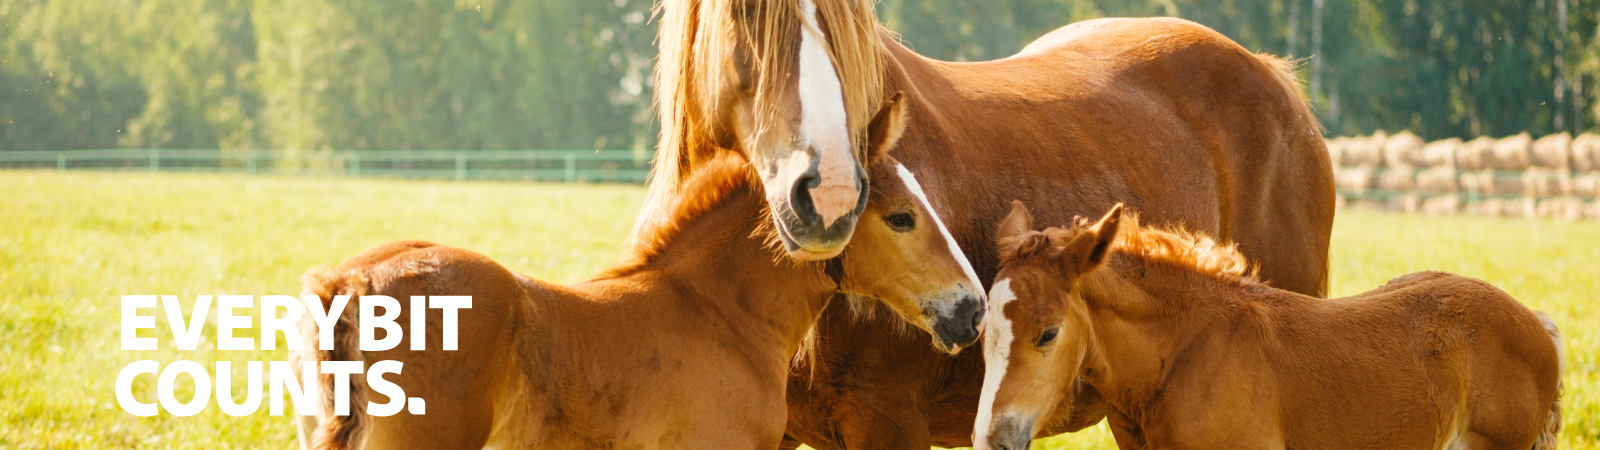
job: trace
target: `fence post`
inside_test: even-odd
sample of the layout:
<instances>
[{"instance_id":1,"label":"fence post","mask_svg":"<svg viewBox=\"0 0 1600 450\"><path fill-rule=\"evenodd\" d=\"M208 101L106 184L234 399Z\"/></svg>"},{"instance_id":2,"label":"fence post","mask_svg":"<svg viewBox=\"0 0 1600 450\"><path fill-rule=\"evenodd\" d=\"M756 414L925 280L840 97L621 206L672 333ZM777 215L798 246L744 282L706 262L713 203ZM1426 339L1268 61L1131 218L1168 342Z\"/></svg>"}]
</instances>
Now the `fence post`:
<instances>
[{"instance_id":1,"label":"fence post","mask_svg":"<svg viewBox=\"0 0 1600 450\"><path fill-rule=\"evenodd\" d=\"M571 184L577 180L576 153L570 151L565 154L564 163L564 181Z\"/></svg>"},{"instance_id":2,"label":"fence post","mask_svg":"<svg viewBox=\"0 0 1600 450\"><path fill-rule=\"evenodd\" d=\"M160 171L160 159L159 148L155 149L151 149L148 167L151 172L156 172Z\"/></svg>"},{"instance_id":3,"label":"fence post","mask_svg":"<svg viewBox=\"0 0 1600 450\"><path fill-rule=\"evenodd\" d=\"M57 151L57 171L66 171L66 153L63 151Z\"/></svg>"},{"instance_id":4,"label":"fence post","mask_svg":"<svg viewBox=\"0 0 1600 450\"><path fill-rule=\"evenodd\" d=\"M248 150L247 157L247 172L251 174L256 173L256 152L253 150Z\"/></svg>"},{"instance_id":5,"label":"fence post","mask_svg":"<svg viewBox=\"0 0 1600 450\"><path fill-rule=\"evenodd\" d=\"M359 152L351 152L350 176L359 178L361 175L361 161Z\"/></svg>"},{"instance_id":6,"label":"fence post","mask_svg":"<svg viewBox=\"0 0 1600 450\"><path fill-rule=\"evenodd\" d=\"M464 152L457 151L455 161L455 177L457 181L464 181L466 177L466 164Z\"/></svg>"}]
</instances>

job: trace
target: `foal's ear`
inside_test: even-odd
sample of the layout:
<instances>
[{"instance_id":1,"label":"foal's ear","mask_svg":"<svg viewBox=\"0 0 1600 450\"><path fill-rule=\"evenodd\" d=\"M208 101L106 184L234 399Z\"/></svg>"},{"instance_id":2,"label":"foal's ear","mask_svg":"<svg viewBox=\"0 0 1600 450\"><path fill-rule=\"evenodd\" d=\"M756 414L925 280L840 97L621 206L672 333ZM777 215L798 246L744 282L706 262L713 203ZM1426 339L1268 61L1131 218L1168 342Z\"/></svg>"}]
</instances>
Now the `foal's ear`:
<instances>
[{"instance_id":1,"label":"foal's ear","mask_svg":"<svg viewBox=\"0 0 1600 450\"><path fill-rule=\"evenodd\" d=\"M1085 273L1096 268L1103 263L1118 233L1122 214L1123 204L1117 203L1101 219L1084 232L1079 234L1068 244L1061 254L1066 257L1063 263L1069 265L1077 274Z\"/></svg>"},{"instance_id":2,"label":"foal's ear","mask_svg":"<svg viewBox=\"0 0 1600 450\"><path fill-rule=\"evenodd\" d=\"M867 160L869 164L876 161L895 146L905 130L907 120L902 91L898 91L889 98L885 100L879 110L872 118L868 126L868 139Z\"/></svg>"},{"instance_id":3,"label":"foal's ear","mask_svg":"<svg viewBox=\"0 0 1600 450\"><path fill-rule=\"evenodd\" d=\"M996 234L997 240L1011 238L1015 238L1033 230L1033 217L1024 204L1019 200L1013 200L1011 210L1005 218L1001 221Z\"/></svg>"}]
</instances>

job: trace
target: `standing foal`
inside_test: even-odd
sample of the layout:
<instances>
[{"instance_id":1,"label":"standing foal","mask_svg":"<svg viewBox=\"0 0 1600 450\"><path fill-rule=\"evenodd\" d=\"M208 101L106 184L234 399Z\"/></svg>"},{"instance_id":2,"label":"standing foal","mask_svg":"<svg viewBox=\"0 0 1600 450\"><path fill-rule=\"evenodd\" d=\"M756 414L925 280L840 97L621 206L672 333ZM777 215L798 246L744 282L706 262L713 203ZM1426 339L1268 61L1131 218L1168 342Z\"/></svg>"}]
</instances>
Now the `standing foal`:
<instances>
[{"instance_id":1,"label":"standing foal","mask_svg":"<svg viewBox=\"0 0 1600 450\"><path fill-rule=\"evenodd\" d=\"M1097 223L1033 231L1029 213L1018 201L999 229L1002 267L990 294L991 312L983 342L987 368L974 439L978 449L1024 450L1034 435L1049 426L1036 421L1062 405L1071 405L1082 383L1103 395L1111 428L1120 448L1399 449L1553 449L1559 425L1559 334L1548 316L1531 311L1499 289L1479 280L1437 272L1405 275L1372 292L1342 299L1322 300L1270 287L1256 280L1247 261L1231 247L1195 233L1144 228L1118 205Z\"/></svg>"},{"instance_id":2,"label":"standing foal","mask_svg":"<svg viewBox=\"0 0 1600 450\"><path fill-rule=\"evenodd\" d=\"M981 286L908 172L887 156L872 167L871 201L841 259L827 263L796 263L785 257L763 229L765 204L742 162L732 158L702 170L689 182L707 197L681 199L663 228L649 235L629 262L592 281L560 286L516 274L481 255L464 250L416 241L380 245L334 268L313 271L305 276L305 291L333 303L336 296L384 295L400 299L421 295L471 295L472 307L459 313L459 351L441 351L438 327L427 328L427 351L396 349L364 353L356 347L356 299L334 328L335 350L293 352L291 360L401 360L404 372L389 379L410 395L426 398L426 415L368 416L360 407L376 394L358 377L351 385L351 415L331 415L332 377L322 379L318 416L301 422L301 432L316 448L510 448L583 449L602 448L769 449L778 446L785 424L785 387L791 361L831 296L840 291L879 300L953 351L975 342L983 311ZM300 324L311 346L318 330L308 316ZM404 327L416 311L406 310L394 319ZM428 309L427 323L440 324L440 311Z\"/></svg>"}]
</instances>

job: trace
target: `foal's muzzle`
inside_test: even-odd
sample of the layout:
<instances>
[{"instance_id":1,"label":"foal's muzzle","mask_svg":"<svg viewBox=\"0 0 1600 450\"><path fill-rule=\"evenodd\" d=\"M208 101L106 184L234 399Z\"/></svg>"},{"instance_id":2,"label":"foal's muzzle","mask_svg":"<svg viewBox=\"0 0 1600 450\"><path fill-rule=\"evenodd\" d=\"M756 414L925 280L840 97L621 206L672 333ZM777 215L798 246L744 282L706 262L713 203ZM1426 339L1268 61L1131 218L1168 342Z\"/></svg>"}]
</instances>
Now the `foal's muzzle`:
<instances>
[{"instance_id":1,"label":"foal's muzzle","mask_svg":"<svg viewBox=\"0 0 1600 450\"><path fill-rule=\"evenodd\" d=\"M999 416L991 426L988 436L979 436L984 442L974 442L975 449L1002 450L1028 450L1033 434L1033 421L1018 420L1010 416Z\"/></svg>"}]
</instances>

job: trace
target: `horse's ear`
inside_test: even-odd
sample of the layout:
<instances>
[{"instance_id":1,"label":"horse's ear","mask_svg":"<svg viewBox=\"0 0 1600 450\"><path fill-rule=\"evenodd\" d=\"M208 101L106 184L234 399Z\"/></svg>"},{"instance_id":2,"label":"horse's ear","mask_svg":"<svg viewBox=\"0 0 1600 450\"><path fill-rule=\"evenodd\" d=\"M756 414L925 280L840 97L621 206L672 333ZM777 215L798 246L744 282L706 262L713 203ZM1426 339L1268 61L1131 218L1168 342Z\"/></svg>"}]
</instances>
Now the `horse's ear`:
<instances>
[{"instance_id":1,"label":"horse's ear","mask_svg":"<svg viewBox=\"0 0 1600 450\"><path fill-rule=\"evenodd\" d=\"M1091 226L1084 232L1077 235L1066 246L1060 254L1067 256L1063 263L1071 266L1070 269L1079 274L1086 273L1096 268L1103 263L1118 233L1122 214L1123 204L1117 203L1098 222Z\"/></svg>"},{"instance_id":2,"label":"horse's ear","mask_svg":"<svg viewBox=\"0 0 1600 450\"><path fill-rule=\"evenodd\" d=\"M1011 210L1007 216L1001 221L996 235L998 239L1015 238L1033 230L1033 217L1024 204L1019 200L1013 200Z\"/></svg>"},{"instance_id":3,"label":"horse's ear","mask_svg":"<svg viewBox=\"0 0 1600 450\"><path fill-rule=\"evenodd\" d=\"M867 160L869 164L875 162L893 148L905 130L907 119L907 114L903 99L903 93L898 91L886 100L870 121L868 127L868 139Z\"/></svg>"}]
</instances>

